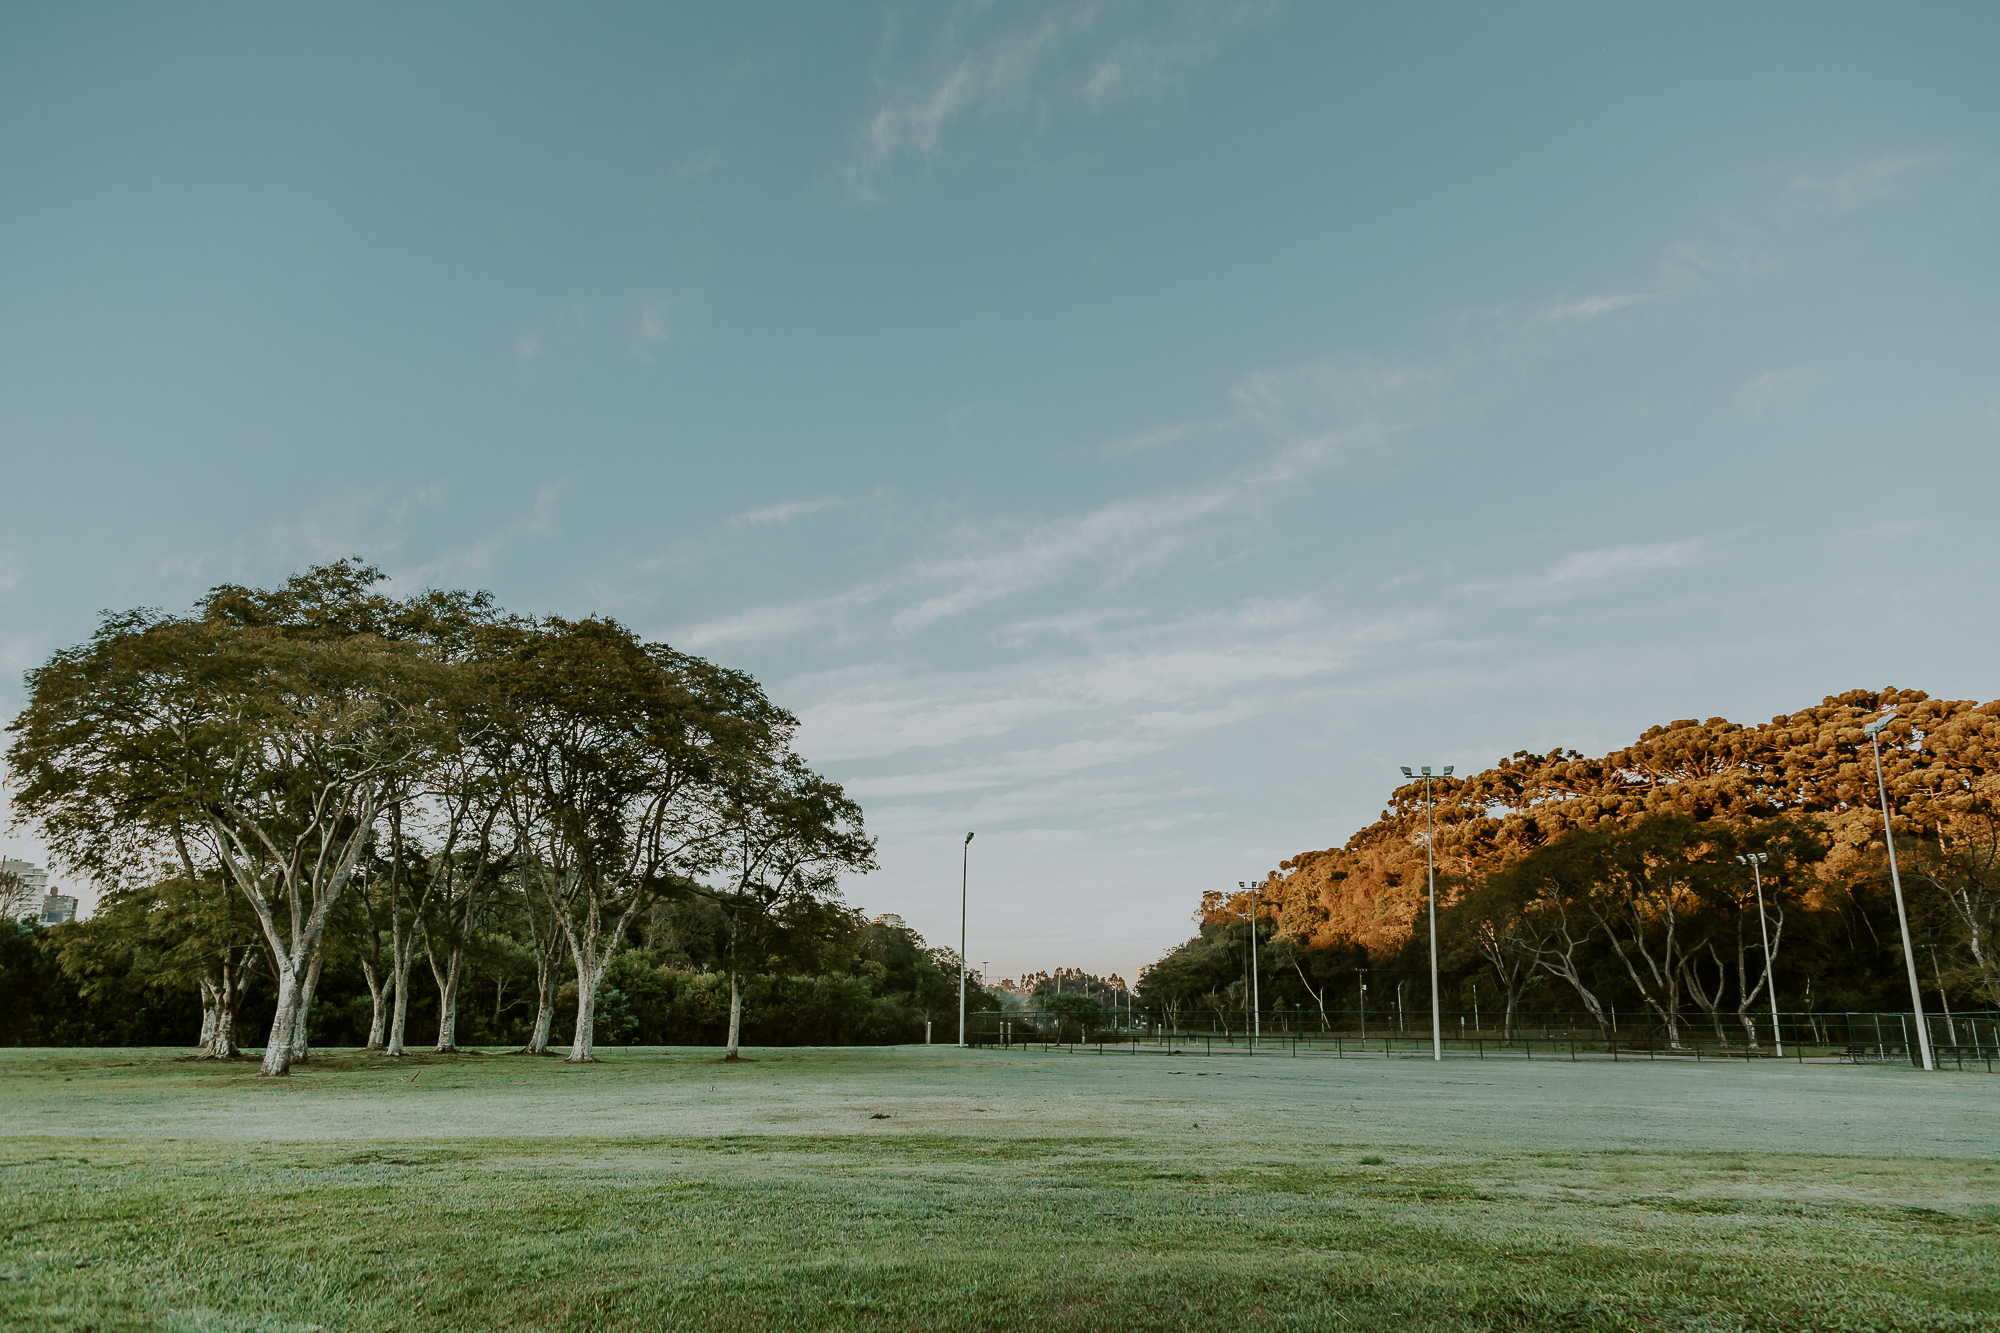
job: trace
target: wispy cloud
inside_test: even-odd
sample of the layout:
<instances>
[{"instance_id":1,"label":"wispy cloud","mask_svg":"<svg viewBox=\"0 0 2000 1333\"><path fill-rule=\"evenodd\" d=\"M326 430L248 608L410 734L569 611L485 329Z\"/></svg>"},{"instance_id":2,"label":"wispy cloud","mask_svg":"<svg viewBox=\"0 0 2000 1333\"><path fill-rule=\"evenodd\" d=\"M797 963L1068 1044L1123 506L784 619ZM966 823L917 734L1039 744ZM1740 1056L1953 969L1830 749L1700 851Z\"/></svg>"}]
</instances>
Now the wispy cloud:
<instances>
[{"instance_id":1,"label":"wispy cloud","mask_svg":"<svg viewBox=\"0 0 2000 1333\"><path fill-rule=\"evenodd\" d=\"M987 762L881 778L855 779L846 784L849 791L860 797L934 795L1043 781L1159 752L1165 746L1162 741L1131 739L1087 739L1066 742L1044 749L1007 752Z\"/></svg>"},{"instance_id":2,"label":"wispy cloud","mask_svg":"<svg viewBox=\"0 0 2000 1333\"><path fill-rule=\"evenodd\" d=\"M1473 582L1461 586L1461 592L1492 596L1504 603L1533 603L1571 597L1598 585L1631 576L1685 567L1698 561L1702 544L1695 539L1674 542L1597 548L1574 552L1551 564L1544 573L1513 579Z\"/></svg>"},{"instance_id":3,"label":"wispy cloud","mask_svg":"<svg viewBox=\"0 0 2000 1333\"><path fill-rule=\"evenodd\" d=\"M1572 553L1551 567L1546 577L1547 584L1558 586L1602 580L1640 572L1683 567L1693 563L1699 551L1699 543L1694 540L1638 546L1616 546Z\"/></svg>"},{"instance_id":4,"label":"wispy cloud","mask_svg":"<svg viewBox=\"0 0 2000 1333\"><path fill-rule=\"evenodd\" d=\"M1211 61L1240 27L1268 10L1269 5L1132 5L1095 1L1049 9L1029 22L995 31L990 26L1019 12L982 5L960 6L950 11L912 72L892 46L903 30L896 26L878 61L879 105L853 132L849 156L840 171L849 202L881 203L901 164L913 158L928 167L938 159L952 124L967 118L996 119L1008 113L1035 110L1034 120L1044 125L1054 115L1096 112L1118 104L1164 97Z\"/></svg>"},{"instance_id":5,"label":"wispy cloud","mask_svg":"<svg viewBox=\"0 0 2000 1333\"><path fill-rule=\"evenodd\" d=\"M1231 394L1236 408L1226 428L1248 440L1260 456L1220 476L1187 487L1114 499L1090 510L1029 523L961 524L934 541L934 549L835 593L741 611L681 628L672 637L693 647L764 642L787 635L827 631L861 612L903 635L1034 590L1081 577L1109 587L1158 570L1185 553L1225 540L1230 525L1253 513L1308 475L1338 463L1352 448L1382 442L1436 416L1447 377L1426 368L1326 363L1246 377ZM781 521L783 506L773 506L766 521Z\"/></svg>"},{"instance_id":6,"label":"wispy cloud","mask_svg":"<svg viewBox=\"0 0 2000 1333\"><path fill-rule=\"evenodd\" d=\"M1803 174L1794 178L1774 203L1774 210L1782 221L1795 221L1808 216L1848 214L1885 201L1906 191L1919 175L1941 162L1941 154L1933 153L1881 157L1823 174Z\"/></svg>"},{"instance_id":7,"label":"wispy cloud","mask_svg":"<svg viewBox=\"0 0 2000 1333\"><path fill-rule=\"evenodd\" d=\"M1537 317L1538 322L1546 324L1590 320L1658 297L1660 293L1628 293L1594 294L1580 298L1560 298L1543 307Z\"/></svg>"},{"instance_id":8,"label":"wispy cloud","mask_svg":"<svg viewBox=\"0 0 2000 1333\"><path fill-rule=\"evenodd\" d=\"M849 502L841 498L827 497L810 500L785 502L740 513L728 520L734 525L743 526L781 525L803 517L829 509L846 506Z\"/></svg>"},{"instance_id":9,"label":"wispy cloud","mask_svg":"<svg viewBox=\"0 0 2000 1333\"><path fill-rule=\"evenodd\" d=\"M1750 378L1736 393L1733 400L1736 407L1752 416L1764 416L1775 398L1782 390L1808 375L1810 367L1794 366L1786 368L1762 372Z\"/></svg>"}]
</instances>

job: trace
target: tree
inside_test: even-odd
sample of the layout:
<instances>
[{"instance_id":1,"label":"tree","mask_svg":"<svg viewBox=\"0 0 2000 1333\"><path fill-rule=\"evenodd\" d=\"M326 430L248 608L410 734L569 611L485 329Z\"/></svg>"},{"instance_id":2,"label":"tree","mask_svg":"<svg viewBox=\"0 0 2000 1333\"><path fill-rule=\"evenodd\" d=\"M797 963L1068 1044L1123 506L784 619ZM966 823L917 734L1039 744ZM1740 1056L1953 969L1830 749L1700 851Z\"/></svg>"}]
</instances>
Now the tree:
<instances>
[{"instance_id":1,"label":"tree","mask_svg":"<svg viewBox=\"0 0 2000 1333\"><path fill-rule=\"evenodd\" d=\"M439 740L426 706L428 673L414 656L380 640L311 641L210 617L195 621L134 613L108 617L89 645L62 653L30 675L30 703L12 726L11 766L21 778L16 810L41 824L58 854L110 881L122 871L152 871L178 849L192 879L201 877L190 849L199 848L249 900L271 952L280 994L262 1072L283 1075L302 1045L302 1017L317 975L321 939L385 802L414 775Z\"/></svg>"},{"instance_id":2,"label":"tree","mask_svg":"<svg viewBox=\"0 0 2000 1333\"><path fill-rule=\"evenodd\" d=\"M1512 1044L1520 997L1536 963L1537 953L1532 945L1519 880L1488 876L1444 912L1442 921L1447 937L1457 939L1491 969L1504 994L1502 1044ZM1559 968L1550 968L1558 975L1564 975Z\"/></svg>"},{"instance_id":3,"label":"tree","mask_svg":"<svg viewBox=\"0 0 2000 1333\"><path fill-rule=\"evenodd\" d=\"M1934 840L1915 849L1913 867L1943 905L1940 927L1954 958L1951 978L1978 987L1991 1005L2000 1008L2000 821L1986 804L2000 788L2000 781L1989 777L1980 787L1982 805L1941 819Z\"/></svg>"},{"instance_id":4,"label":"tree","mask_svg":"<svg viewBox=\"0 0 2000 1333\"><path fill-rule=\"evenodd\" d=\"M210 1057L228 1059L240 1054L235 1035L239 1007L259 970L263 945L246 903L215 875L205 883L174 875L154 885L113 889L104 895L92 917L63 935L59 953L60 964L86 1000L99 1001L135 986L193 990L200 996L201 1023L198 1044Z\"/></svg>"},{"instance_id":5,"label":"tree","mask_svg":"<svg viewBox=\"0 0 2000 1333\"><path fill-rule=\"evenodd\" d=\"M1050 996L1044 1003L1045 1011L1056 1018L1055 1041L1060 1042L1066 1025L1073 1024L1077 1029L1079 1041L1088 1040L1088 1033L1103 1022L1104 1005L1097 996L1078 992L1066 992Z\"/></svg>"},{"instance_id":6,"label":"tree","mask_svg":"<svg viewBox=\"0 0 2000 1333\"><path fill-rule=\"evenodd\" d=\"M691 880L692 890L718 906L726 929L730 1005L725 1060L738 1059L742 997L740 971L743 959L783 952L786 944L809 936L820 906L837 897L840 872L864 872L874 867L873 844L862 832L862 812L837 785L812 772L788 749L758 765L737 764L715 859L721 883L712 886Z\"/></svg>"},{"instance_id":7,"label":"tree","mask_svg":"<svg viewBox=\"0 0 2000 1333\"><path fill-rule=\"evenodd\" d=\"M516 827L532 841L522 849L575 970L578 1002L570 1060L590 1061L597 990L633 922L659 892L693 879L711 864L726 827L716 796L737 768L772 749L772 737L797 725L789 715L771 705L753 679L657 644L644 644L615 622L550 620L496 632L486 677L498 699L492 717L505 736Z\"/></svg>"}]
</instances>

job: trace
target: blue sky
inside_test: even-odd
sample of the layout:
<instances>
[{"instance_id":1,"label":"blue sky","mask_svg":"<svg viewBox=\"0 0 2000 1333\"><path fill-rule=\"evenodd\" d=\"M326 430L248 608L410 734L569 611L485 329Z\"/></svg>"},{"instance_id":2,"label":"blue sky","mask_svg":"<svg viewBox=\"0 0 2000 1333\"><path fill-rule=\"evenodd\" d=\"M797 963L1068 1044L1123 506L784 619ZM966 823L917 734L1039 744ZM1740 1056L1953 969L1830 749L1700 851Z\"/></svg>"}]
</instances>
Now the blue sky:
<instances>
[{"instance_id":1,"label":"blue sky","mask_svg":"<svg viewBox=\"0 0 2000 1333\"><path fill-rule=\"evenodd\" d=\"M954 940L960 837L974 828L970 957L1000 973L1071 964L1128 975L1186 933L1196 899L1371 820L1404 762L1481 766L1519 748L1609 749L1656 721L1718 714L1752 722L1857 685L1993 698L2000 357L2000 10L1990 5L1099 5L8 6L0 21L0 361L0 712L20 707L20 673L89 633L99 608L184 605L217 581L271 582L314 561L359 552L409 586L483 586L518 611L599 613L756 674L805 720L803 750L863 799L883 860L850 898Z\"/></svg>"}]
</instances>

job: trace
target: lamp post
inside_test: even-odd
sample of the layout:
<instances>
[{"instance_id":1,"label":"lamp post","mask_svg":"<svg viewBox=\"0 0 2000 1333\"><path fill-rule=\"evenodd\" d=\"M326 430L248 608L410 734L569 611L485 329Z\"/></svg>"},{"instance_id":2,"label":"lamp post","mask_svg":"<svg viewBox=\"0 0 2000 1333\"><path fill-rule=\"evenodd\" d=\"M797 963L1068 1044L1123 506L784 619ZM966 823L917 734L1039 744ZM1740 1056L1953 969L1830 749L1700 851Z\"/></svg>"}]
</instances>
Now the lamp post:
<instances>
[{"instance_id":1,"label":"lamp post","mask_svg":"<svg viewBox=\"0 0 2000 1333\"><path fill-rule=\"evenodd\" d=\"M1430 967L1434 1061L1442 1061L1442 1045L1438 964L1437 925L1435 891L1433 803L1431 785L1433 779L1430 766L1423 766L1419 772L1424 783L1426 810L1427 897L1429 921ZM1452 766L1445 765L1441 776L1448 777L1452 774ZM1408 766L1401 769L1405 777L1416 777Z\"/></svg>"},{"instance_id":2,"label":"lamp post","mask_svg":"<svg viewBox=\"0 0 2000 1333\"><path fill-rule=\"evenodd\" d=\"M1251 895L1251 910L1248 914L1250 929L1253 1030L1251 1044L1252 1051L1257 1049L1261 1041L1260 1015L1261 1011L1258 976L1256 907L1258 902L1258 886L1239 882L1239 888L1248 890Z\"/></svg>"},{"instance_id":3,"label":"lamp post","mask_svg":"<svg viewBox=\"0 0 2000 1333\"><path fill-rule=\"evenodd\" d=\"M1879 735L1894 719L1895 707L1891 705L1881 717L1863 727L1872 747L1884 824L1884 832L1913 1008L1922 1068L1927 1071L1935 1070L1935 1065L1924 1013L1919 980L1902 893L1890 819L1890 810L1880 756Z\"/></svg>"},{"instance_id":4,"label":"lamp post","mask_svg":"<svg viewBox=\"0 0 2000 1333\"><path fill-rule=\"evenodd\" d=\"M961 948L959 954L959 1026L958 1045L962 1048L966 1046L966 923L967 883L969 868L969 845L975 835L969 831L965 836L962 848L961 917Z\"/></svg>"},{"instance_id":5,"label":"lamp post","mask_svg":"<svg viewBox=\"0 0 2000 1333\"><path fill-rule=\"evenodd\" d=\"M1761 866L1768 858L1766 853L1757 852L1739 856L1736 859L1752 868L1766 968L1765 982L1769 990L1775 1048L1778 1059L1783 1057L1782 1036L1776 992L1775 973L1764 903L1761 893Z\"/></svg>"},{"instance_id":6,"label":"lamp post","mask_svg":"<svg viewBox=\"0 0 2000 1333\"><path fill-rule=\"evenodd\" d=\"M1366 999L1367 987L1366 982L1362 979L1365 974L1364 969L1357 968L1358 999L1359 1013L1359 1028L1361 1040L1366 1041Z\"/></svg>"}]
</instances>

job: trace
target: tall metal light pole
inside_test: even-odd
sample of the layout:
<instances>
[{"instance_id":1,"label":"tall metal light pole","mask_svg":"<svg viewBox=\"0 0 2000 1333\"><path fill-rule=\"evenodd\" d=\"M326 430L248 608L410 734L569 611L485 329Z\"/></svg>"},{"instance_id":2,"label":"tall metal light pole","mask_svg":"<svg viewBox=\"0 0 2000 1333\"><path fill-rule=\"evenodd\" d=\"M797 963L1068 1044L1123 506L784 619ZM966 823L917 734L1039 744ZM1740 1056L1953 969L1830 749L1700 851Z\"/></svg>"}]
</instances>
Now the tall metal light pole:
<instances>
[{"instance_id":1,"label":"tall metal light pole","mask_svg":"<svg viewBox=\"0 0 2000 1333\"><path fill-rule=\"evenodd\" d=\"M1239 888L1248 890L1251 895L1251 910L1249 914L1251 954L1252 1006L1253 1028L1251 1047L1253 1051L1260 1045L1261 1039L1260 1017L1261 1013L1258 978L1256 909L1258 901L1258 886L1239 882Z\"/></svg>"},{"instance_id":2,"label":"tall metal light pole","mask_svg":"<svg viewBox=\"0 0 2000 1333\"><path fill-rule=\"evenodd\" d=\"M966 1047L966 922L967 880L969 869L969 845L975 835L968 831L962 845L961 922L961 946L959 954L960 969L959 988L959 1023L958 1046Z\"/></svg>"},{"instance_id":3,"label":"tall metal light pole","mask_svg":"<svg viewBox=\"0 0 2000 1333\"><path fill-rule=\"evenodd\" d=\"M1429 919L1430 967L1434 1060L1442 1061L1442 1040L1435 891L1433 805L1431 788L1432 774L1429 766L1422 766L1420 773L1424 784L1426 807L1427 898ZM1448 777L1452 772L1452 766L1445 765L1441 776ZM1407 777L1415 777L1410 768L1404 766L1401 771Z\"/></svg>"},{"instance_id":4,"label":"tall metal light pole","mask_svg":"<svg viewBox=\"0 0 2000 1333\"><path fill-rule=\"evenodd\" d=\"M1879 733L1894 720L1895 706L1890 706L1881 717L1863 728L1873 750L1884 823L1884 832L1913 1007L1922 1068L1928 1072L1936 1069L1925 1018L1918 975L1900 880L1890 821L1890 810L1880 757Z\"/></svg>"},{"instance_id":5,"label":"tall metal light pole","mask_svg":"<svg viewBox=\"0 0 2000 1333\"><path fill-rule=\"evenodd\" d=\"M1761 865L1769 859L1766 853L1756 852L1736 857L1739 863L1747 864L1752 868L1766 968L1765 982L1769 990L1773 1023L1773 1035L1777 1058L1783 1057L1782 1036L1776 990L1774 964L1761 889Z\"/></svg>"}]
</instances>

